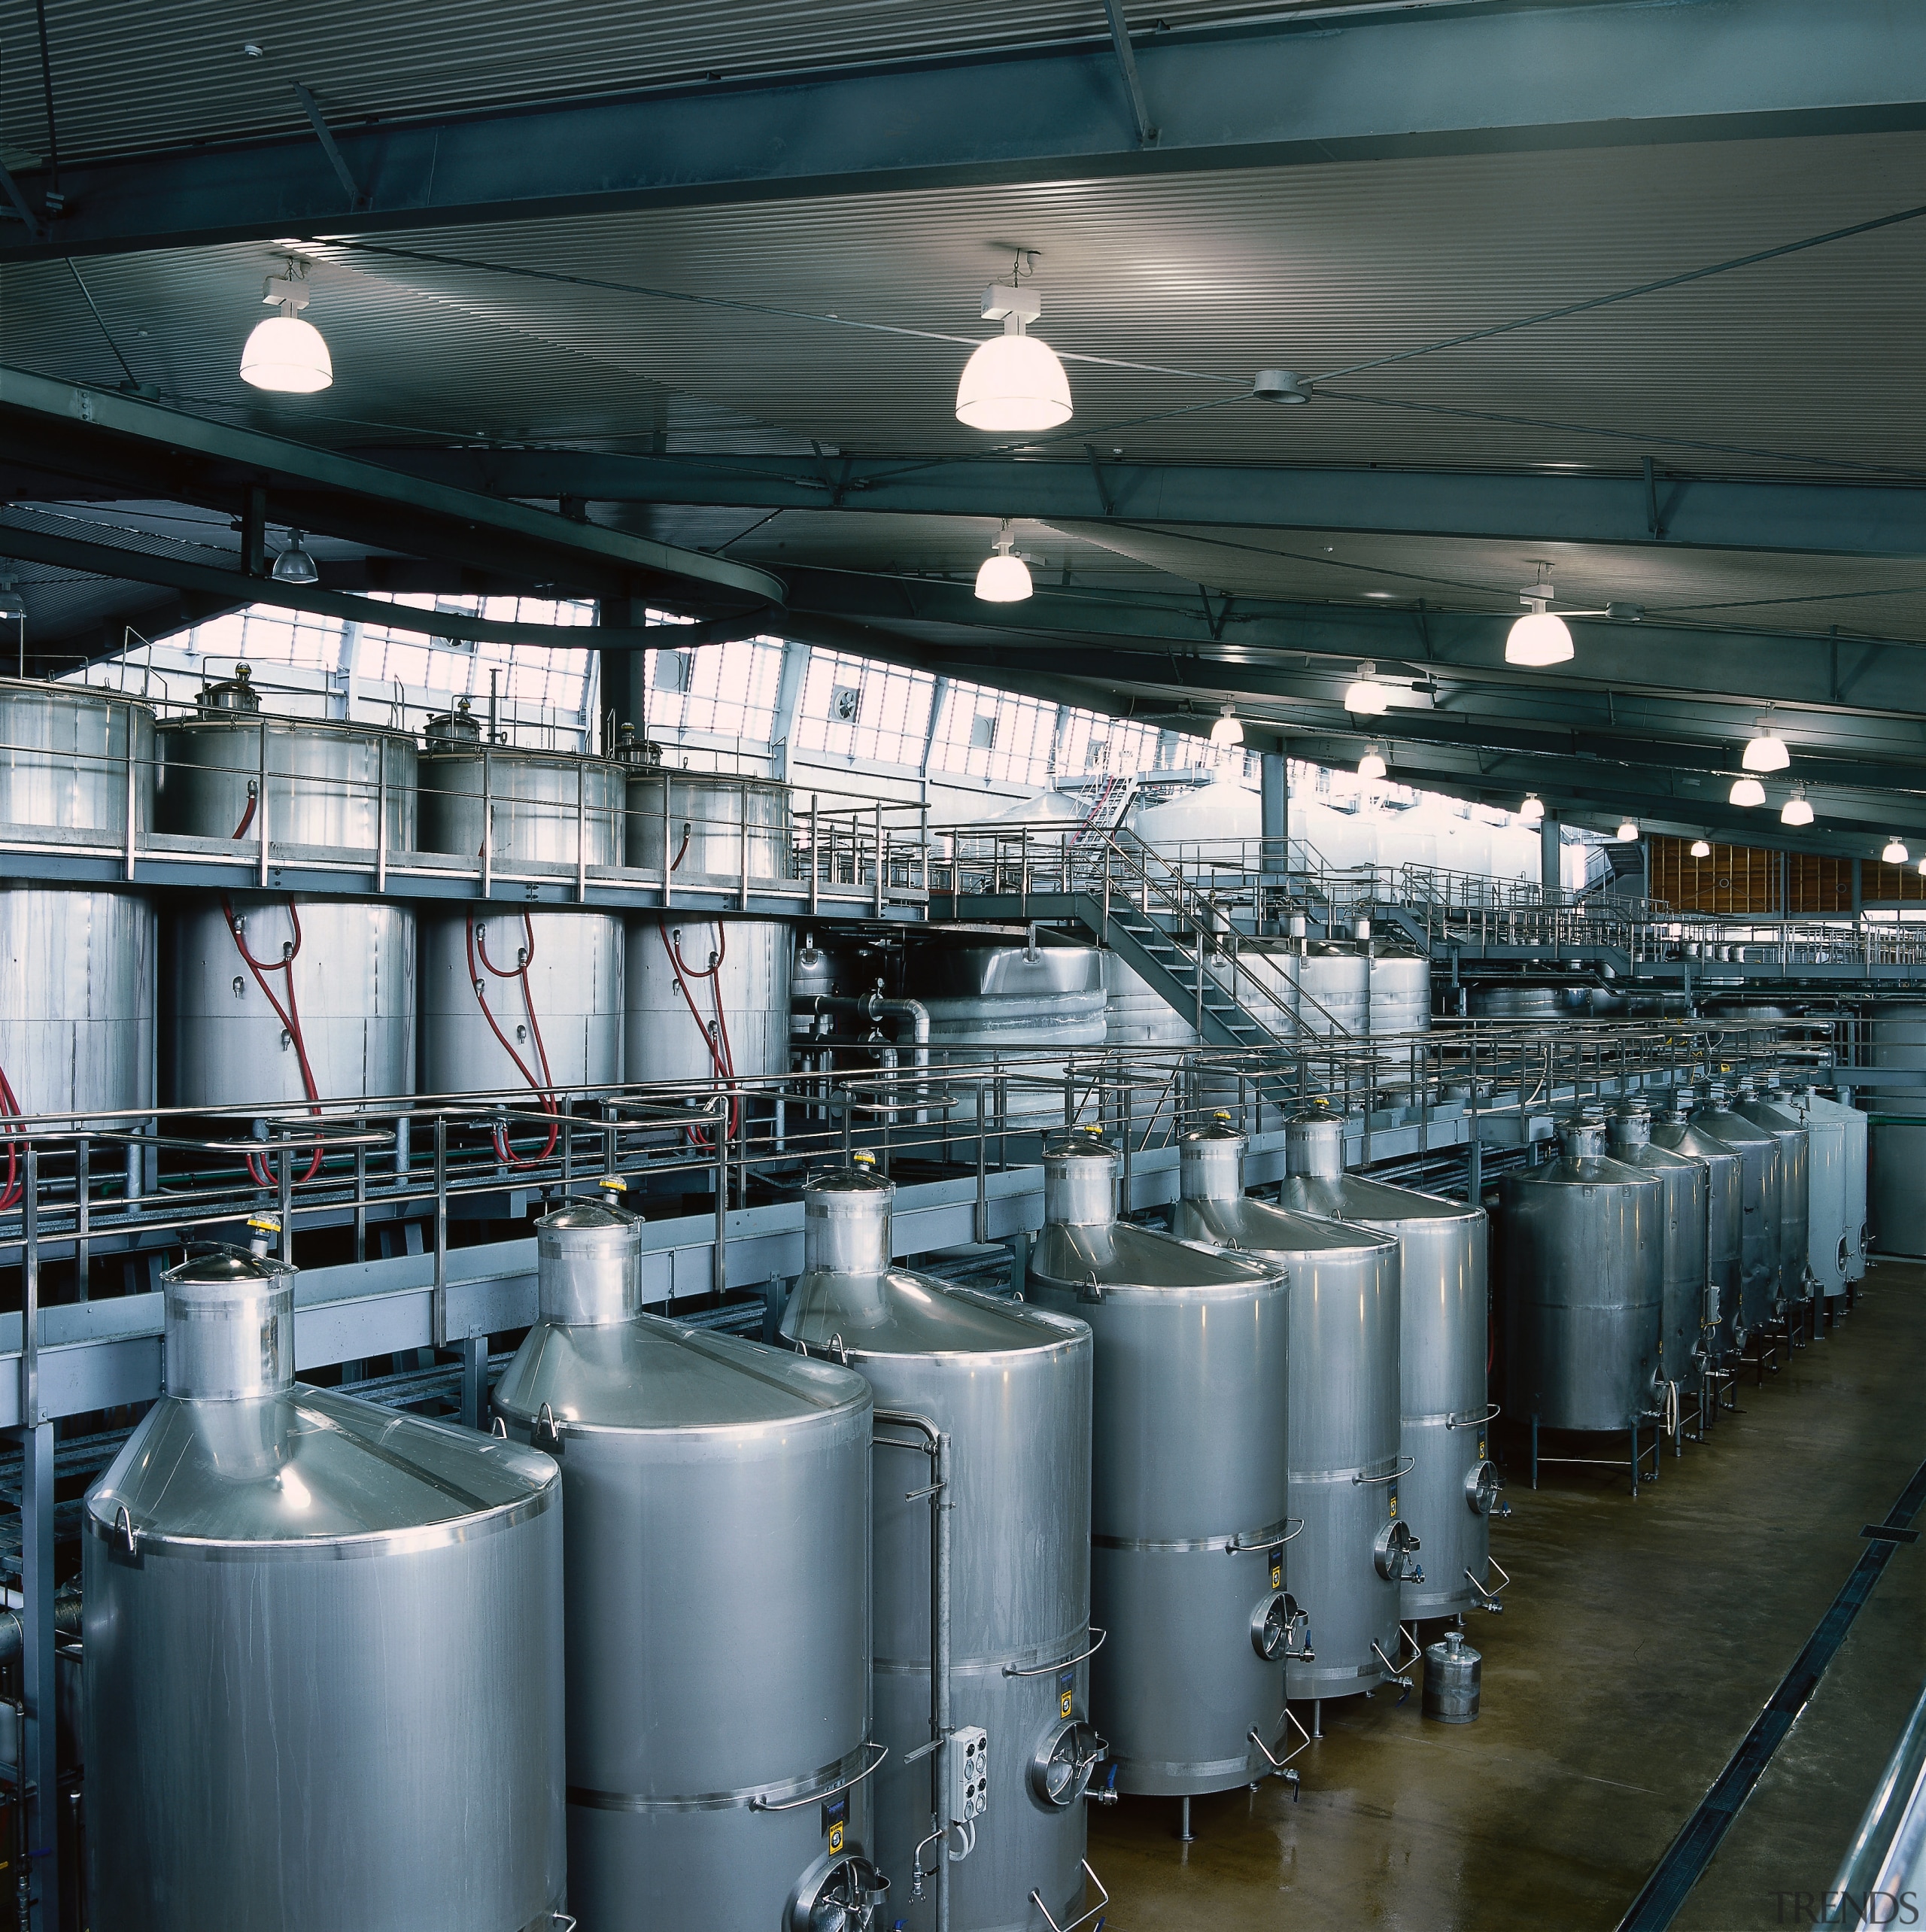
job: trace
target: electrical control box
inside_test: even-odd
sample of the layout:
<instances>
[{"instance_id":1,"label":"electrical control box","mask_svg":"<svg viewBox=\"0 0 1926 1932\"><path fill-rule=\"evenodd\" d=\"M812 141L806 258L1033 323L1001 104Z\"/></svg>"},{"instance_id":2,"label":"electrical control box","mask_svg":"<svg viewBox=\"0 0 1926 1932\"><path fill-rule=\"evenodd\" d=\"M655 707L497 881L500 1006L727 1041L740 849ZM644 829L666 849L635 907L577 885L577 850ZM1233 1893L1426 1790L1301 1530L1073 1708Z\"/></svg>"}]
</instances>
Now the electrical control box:
<instances>
[{"instance_id":1,"label":"electrical control box","mask_svg":"<svg viewBox=\"0 0 1926 1932\"><path fill-rule=\"evenodd\" d=\"M955 1730L951 1739L949 1758L952 1788L949 1817L952 1821L967 1824L980 1818L987 1809L989 1794L988 1733L980 1727L960 1727Z\"/></svg>"}]
</instances>

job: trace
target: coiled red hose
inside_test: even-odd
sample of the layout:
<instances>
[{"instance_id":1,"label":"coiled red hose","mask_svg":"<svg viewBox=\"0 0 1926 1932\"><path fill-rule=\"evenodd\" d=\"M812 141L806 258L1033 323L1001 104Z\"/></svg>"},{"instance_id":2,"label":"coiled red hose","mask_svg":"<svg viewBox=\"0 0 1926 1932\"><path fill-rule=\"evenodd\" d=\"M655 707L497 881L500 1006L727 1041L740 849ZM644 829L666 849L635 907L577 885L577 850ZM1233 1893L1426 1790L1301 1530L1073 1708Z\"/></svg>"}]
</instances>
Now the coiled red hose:
<instances>
[{"instance_id":1,"label":"coiled red hose","mask_svg":"<svg viewBox=\"0 0 1926 1932\"><path fill-rule=\"evenodd\" d=\"M658 928L680 992L708 1050L715 1076L732 1089L729 1108L728 1130L732 1137L740 1131L740 1101L732 1091L736 1077L719 981L720 969L726 957L727 927L722 922L715 922L716 944L706 969L693 968L682 955L679 934L673 939L667 924ZM713 1034L697 1007L690 982L705 980L709 983L715 1028ZM688 1136L694 1144L706 1148L712 1144L706 1129L691 1128Z\"/></svg>"},{"instance_id":2,"label":"coiled red hose","mask_svg":"<svg viewBox=\"0 0 1926 1932\"><path fill-rule=\"evenodd\" d=\"M539 1154L530 1156L517 1156L509 1143L506 1127L497 1127L493 1135L497 1155L504 1165L527 1165L547 1159L554 1150L559 1134L558 1107L554 1093L551 1073L529 984L528 971L536 953L531 916L521 913L526 943L515 968L497 968L487 955L485 931L479 931L472 913L466 919L466 938L469 979L481 1010L494 1035L528 1084L550 1121L547 1141ZM495 978L518 980L540 1077L517 1050L493 1013L487 998L485 972Z\"/></svg>"}]
</instances>

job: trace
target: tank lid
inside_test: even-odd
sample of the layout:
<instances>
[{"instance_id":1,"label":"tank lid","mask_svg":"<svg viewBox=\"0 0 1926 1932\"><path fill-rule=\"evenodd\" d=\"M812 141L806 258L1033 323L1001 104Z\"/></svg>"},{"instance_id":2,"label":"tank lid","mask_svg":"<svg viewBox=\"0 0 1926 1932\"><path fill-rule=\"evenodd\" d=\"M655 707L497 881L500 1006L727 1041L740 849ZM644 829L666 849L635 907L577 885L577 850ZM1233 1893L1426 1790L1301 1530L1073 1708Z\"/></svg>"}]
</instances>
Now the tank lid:
<instances>
[{"instance_id":1,"label":"tank lid","mask_svg":"<svg viewBox=\"0 0 1926 1932\"><path fill-rule=\"evenodd\" d=\"M433 716L426 725L424 736L430 746L476 745L480 743L483 733L481 721L473 715L469 700L463 697L452 712Z\"/></svg>"},{"instance_id":2,"label":"tank lid","mask_svg":"<svg viewBox=\"0 0 1926 1932\"><path fill-rule=\"evenodd\" d=\"M1045 1138L1042 1150L1046 1159L1101 1159L1113 1162L1119 1159L1118 1150L1101 1136L1101 1130L1092 1126L1056 1129Z\"/></svg>"},{"instance_id":3,"label":"tank lid","mask_svg":"<svg viewBox=\"0 0 1926 1932\"><path fill-rule=\"evenodd\" d=\"M840 1194L891 1195L896 1192L895 1182L876 1171L874 1155L863 1150L853 1154L851 1165L813 1171L806 1181L804 1198Z\"/></svg>"},{"instance_id":4,"label":"tank lid","mask_svg":"<svg viewBox=\"0 0 1926 1932\"><path fill-rule=\"evenodd\" d=\"M237 662L233 677L203 685L198 697L199 707L203 713L257 713L261 708L259 694L252 685L251 667L244 661Z\"/></svg>"},{"instance_id":5,"label":"tank lid","mask_svg":"<svg viewBox=\"0 0 1926 1932\"><path fill-rule=\"evenodd\" d=\"M1023 1303L955 1286L910 1271L893 1268L876 1275L852 1275L831 1270L808 1271L797 1283L779 1326L782 1338L833 1359L880 1356L995 1355L1059 1347L1077 1341L1085 1331L1083 1323Z\"/></svg>"},{"instance_id":6,"label":"tank lid","mask_svg":"<svg viewBox=\"0 0 1926 1932\"><path fill-rule=\"evenodd\" d=\"M610 748L608 755L613 761L627 765L652 768L661 767L664 755L662 746L653 740L638 739L633 723L624 722L619 728L615 743Z\"/></svg>"},{"instance_id":7,"label":"tank lid","mask_svg":"<svg viewBox=\"0 0 1926 1932\"><path fill-rule=\"evenodd\" d=\"M185 1259L162 1274L163 1283L192 1286L217 1286L226 1283L250 1284L270 1282L297 1272L292 1265L272 1257L221 1243L209 1242L190 1244Z\"/></svg>"},{"instance_id":8,"label":"tank lid","mask_svg":"<svg viewBox=\"0 0 1926 1932\"><path fill-rule=\"evenodd\" d=\"M1187 1130L1179 1137L1180 1146L1203 1145L1214 1143L1234 1143L1240 1146L1245 1145L1247 1137L1230 1124L1229 1116L1220 1112L1208 1124Z\"/></svg>"}]
</instances>

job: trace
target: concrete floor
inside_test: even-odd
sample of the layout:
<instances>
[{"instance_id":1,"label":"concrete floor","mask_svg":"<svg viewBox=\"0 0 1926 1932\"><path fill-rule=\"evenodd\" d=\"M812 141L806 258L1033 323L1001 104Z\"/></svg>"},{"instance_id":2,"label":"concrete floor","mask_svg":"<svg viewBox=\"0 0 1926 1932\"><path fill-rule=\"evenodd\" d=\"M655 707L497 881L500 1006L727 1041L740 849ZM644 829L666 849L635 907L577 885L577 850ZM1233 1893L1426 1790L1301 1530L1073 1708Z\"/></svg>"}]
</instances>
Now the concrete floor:
<instances>
[{"instance_id":1,"label":"concrete floor","mask_svg":"<svg viewBox=\"0 0 1926 1932\"><path fill-rule=\"evenodd\" d=\"M1712 1441L1666 1463L1662 1481L1633 1501L1622 1474L1549 1469L1532 1493L1521 1441L1509 1445L1511 1518L1494 1526L1493 1551L1514 1578L1504 1615L1468 1618L1469 1637L1484 1655L1482 1717L1465 1728L1423 1721L1416 1690L1401 1709L1393 1690L1324 1707L1325 1737L1300 1758L1302 1801L1277 1781L1193 1802L1194 1844L1177 1842L1175 1801L1132 1799L1092 1812L1090 1862L1113 1895L1107 1932L1368 1926L1466 1932L1609 1932L1784 1675L1864 1549L1861 1526L1882 1519L1926 1455L1926 1267L1876 1265L1853 1314L1721 1417ZM1926 1542L1899 1548L1840 1652L1674 1924L1699 1932L1803 1924L1790 1894L1824 1891L1926 1677Z\"/></svg>"}]
</instances>

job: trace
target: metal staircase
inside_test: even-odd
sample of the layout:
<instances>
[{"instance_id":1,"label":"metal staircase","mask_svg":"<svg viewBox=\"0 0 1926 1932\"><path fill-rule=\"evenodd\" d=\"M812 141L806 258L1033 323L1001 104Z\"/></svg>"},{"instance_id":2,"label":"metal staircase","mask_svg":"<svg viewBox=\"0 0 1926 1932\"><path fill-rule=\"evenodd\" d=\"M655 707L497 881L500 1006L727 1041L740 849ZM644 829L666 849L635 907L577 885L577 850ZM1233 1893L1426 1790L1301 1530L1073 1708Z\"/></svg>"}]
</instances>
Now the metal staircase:
<instances>
[{"instance_id":1,"label":"metal staircase","mask_svg":"<svg viewBox=\"0 0 1926 1932\"><path fill-rule=\"evenodd\" d=\"M1107 774L1096 791L1086 816L1078 827L1072 843L1080 844L1094 838L1109 837L1119 829L1135 794L1137 780L1135 774Z\"/></svg>"}]
</instances>

